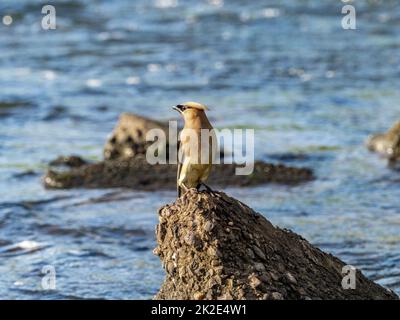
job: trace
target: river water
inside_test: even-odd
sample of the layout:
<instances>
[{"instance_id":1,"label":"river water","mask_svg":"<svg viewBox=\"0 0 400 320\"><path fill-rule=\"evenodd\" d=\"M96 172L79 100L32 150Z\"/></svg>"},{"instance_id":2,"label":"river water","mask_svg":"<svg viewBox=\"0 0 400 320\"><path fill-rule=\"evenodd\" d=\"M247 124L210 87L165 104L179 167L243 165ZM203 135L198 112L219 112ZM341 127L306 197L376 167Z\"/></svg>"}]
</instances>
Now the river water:
<instances>
[{"instance_id":1,"label":"river water","mask_svg":"<svg viewBox=\"0 0 400 320\"><path fill-rule=\"evenodd\" d=\"M61 154L78 154L95 161L102 159L102 146L121 112L129 111L164 120L178 117L170 106L188 100L199 101L211 106L210 119L217 128L254 128L256 136L256 158L264 160L314 168L317 178L314 182L292 187L271 185L242 189L228 188L224 190L260 212L275 224L292 229L322 249L361 269L368 277L400 293L400 172L390 170L383 159L368 153L362 143L371 132L386 130L398 118L400 94L400 11L396 1L356 1L357 30L344 30L341 26L341 1L313 1L175 0L53 1L57 14L57 29L44 31L41 27L43 1L1 0L0 16L11 15L11 25L0 24L0 298L37 299L97 298L102 299L149 299L156 293L164 277L159 259L151 253L155 245L154 232L159 207L174 200L175 192L142 192L127 190L85 190L49 191L42 188L41 181L47 162ZM56 291L42 290L42 267L52 265L56 272Z\"/></svg>"}]
</instances>

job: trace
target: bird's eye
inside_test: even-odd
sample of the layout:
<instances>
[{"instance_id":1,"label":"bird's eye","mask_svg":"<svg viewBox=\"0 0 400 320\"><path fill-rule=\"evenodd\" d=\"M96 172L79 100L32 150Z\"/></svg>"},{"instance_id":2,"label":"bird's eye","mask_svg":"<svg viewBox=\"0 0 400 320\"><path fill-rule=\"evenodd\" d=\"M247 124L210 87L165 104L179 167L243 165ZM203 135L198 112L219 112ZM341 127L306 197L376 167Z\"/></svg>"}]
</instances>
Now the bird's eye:
<instances>
[{"instance_id":1,"label":"bird's eye","mask_svg":"<svg viewBox=\"0 0 400 320\"><path fill-rule=\"evenodd\" d=\"M186 110L188 108L184 105L179 105L176 107L182 111Z\"/></svg>"}]
</instances>

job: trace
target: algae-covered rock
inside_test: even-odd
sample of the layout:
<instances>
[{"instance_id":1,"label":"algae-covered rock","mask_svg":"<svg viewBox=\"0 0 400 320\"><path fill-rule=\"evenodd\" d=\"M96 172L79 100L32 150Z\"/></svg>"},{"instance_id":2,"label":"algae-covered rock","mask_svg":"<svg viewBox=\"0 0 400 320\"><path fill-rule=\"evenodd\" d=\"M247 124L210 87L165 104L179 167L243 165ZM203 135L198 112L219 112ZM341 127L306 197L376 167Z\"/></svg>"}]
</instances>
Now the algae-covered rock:
<instances>
[{"instance_id":1,"label":"algae-covered rock","mask_svg":"<svg viewBox=\"0 0 400 320\"><path fill-rule=\"evenodd\" d=\"M189 190L173 204L167 205L159 210L159 223L156 228L157 244L154 253L159 256L166 273L166 277L155 299L270 299L274 300L289 299L399 299L394 293L370 281L357 269L356 276L356 289L343 289L342 284L343 277L342 270L345 263L335 257L320 250L295 233L275 227L261 215L239 201L221 192L212 193Z\"/></svg>"},{"instance_id":2,"label":"algae-covered rock","mask_svg":"<svg viewBox=\"0 0 400 320\"><path fill-rule=\"evenodd\" d=\"M149 164L144 156L139 155L131 159L102 161L97 163L88 164L66 170L48 170L43 179L44 186L47 188L60 189L84 187L87 188L114 188L121 187L142 190L154 190L167 189L174 190L176 187L176 178L177 166L173 164ZM208 182L212 186L242 186L252 186L269 183L292 184L296 184L308 181L314 179L313 173L310 169L304 168L297 168L271 164L260 161L256 161L254 165L254 172L250 175L235 175L236 164L220 164L214 165Z\"/></svg>"}]
</instances>

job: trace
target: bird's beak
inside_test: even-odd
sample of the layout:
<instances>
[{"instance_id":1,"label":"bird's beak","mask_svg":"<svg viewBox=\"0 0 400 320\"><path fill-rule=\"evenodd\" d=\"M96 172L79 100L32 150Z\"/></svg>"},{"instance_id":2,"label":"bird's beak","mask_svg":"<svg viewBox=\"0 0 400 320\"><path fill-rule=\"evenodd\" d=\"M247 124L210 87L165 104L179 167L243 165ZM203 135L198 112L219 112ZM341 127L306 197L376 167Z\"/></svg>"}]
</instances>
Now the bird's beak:
<instances>
[{"instance_id":1,"label":"bird's beak","mask_svg":"<svg viewBox=\"0 0 400 320\"><path fill-rule=\"evenodd\" d=\"M171 108L179 112L180 113L182 113L182 111L179 107L179 105L173 107Z\"/></svg>"}]
</instances>

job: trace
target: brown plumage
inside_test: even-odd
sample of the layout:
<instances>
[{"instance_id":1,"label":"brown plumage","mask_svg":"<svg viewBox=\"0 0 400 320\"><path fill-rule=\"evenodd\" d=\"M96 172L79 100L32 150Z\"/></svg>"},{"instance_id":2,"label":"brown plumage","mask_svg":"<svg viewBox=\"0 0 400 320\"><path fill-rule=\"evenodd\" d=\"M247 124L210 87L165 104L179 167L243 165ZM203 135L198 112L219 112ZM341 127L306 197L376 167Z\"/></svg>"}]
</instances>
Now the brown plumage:
<instances>
[{"instance_id":1,"label":"brown plumage","mask_svg":"<svg viewBox=\"0 0 400 320\"><path fill-rule=\"evenodd\" d=\"M182 190L186 190L190 188L198 188L202 185L211 190L205 183L210 173L212 166L213 158L216 153L217 147L216 137L212 127L205 113L207 107L201 104L193 102L187 102L183 104L177 105L174 109L181 113L185 122L184 127L180 135L177 178L177 183L178 197L180 197ZM203 141L201 139L203 131Z\"/></svg>"}]
</instances>

